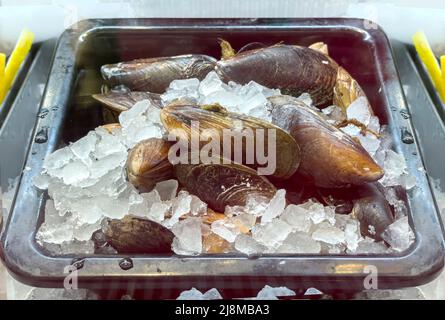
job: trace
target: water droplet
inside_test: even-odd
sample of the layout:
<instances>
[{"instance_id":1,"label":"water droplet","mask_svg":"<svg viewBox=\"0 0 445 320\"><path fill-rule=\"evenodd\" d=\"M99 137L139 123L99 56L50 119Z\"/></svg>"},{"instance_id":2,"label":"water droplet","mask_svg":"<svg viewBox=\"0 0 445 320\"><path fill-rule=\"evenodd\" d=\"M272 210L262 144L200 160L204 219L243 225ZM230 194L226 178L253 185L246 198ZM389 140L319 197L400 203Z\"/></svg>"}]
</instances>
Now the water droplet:
<instances>
[{"instance_id":1,"label":"water droplet","mask_svg":"<svg viewBox=\"0 0 445 320\"><path fill-rule=\"evenodd\" d=\"M43 143L47 142L48 138L48 127L44 126L46 127L42 127L37 133L35 138L35 142L38 143Z\"/></svg>"},{"instance_id":2,"label":"water droplet","mask_svg":"<svg viewBox=\"0 0 445 320\"><path fill-rule=\"evenodd\" d=\"M416 156L417 154L417 152L412 152L412 155Z\"/></svg>"},{"instance_id":3,"label":"water droplet","mask_svg":"<svg viewBox=\"0 0 445 320\"><path fill-rule=\"evenodd\" d=\"M49 109L45 108L41 109L41 110L38 115L38 117L42 119L46 117L48 115L49 111Z\"/></svg>"},{"instance_id":4,"label":"water droplet","mask_svg":"<svg viewBox=\"0 0 445 320\"><path fill-rule=\"evenodd\" d=\"M37 151L33 150L31 154L33 155L37 154Z\"/></svg>"},{"instance_id":5,"label":"water droplet","mask_svg":"<svg viewBox=\"0 0 445 320\"><path fill-rule=\"evenodd\" d=\"M54 106L50 109L53 111L57 111L59 107L58 106Z\"/></svg>"},{"instance_id":6,"label":"water droplet","mask_svg":"<svg viewBox=\"0 0 445 320\"><path fill-rule=\"evenodd\" d=\"M74 267L76 267L77 270L82 269L84 266L85 258L74 258L71 263Z\"/></svg>"},{"instance_id":7,"label":"water droplet","mask_svg":"<svg viewBox=\"0 0 445 320\"><path fill-rule=\"evenodd\" d=\"M119 261L119 266L124 270L128 270L132 268L133 267L133 263L131 259L129 258L124 258Z\"/></svg>"},{"instance_id":8,"label":"water droplet","mask_svg":"<svg viewBox=\"0 0 445 320\"><path fill-rule=\"evenodd\" d=\"M414 139L412 134L411 133L406 127L402 127L401 129L401 133L402 141L407 144L411 144L414 143Z\"/></svg>"},{"instance_id":9,"label":"water droplet","mask_svg":"<svg viewBox=\"0 0 445 320\"><path fill-rule=\"evenodd\" d=\"M408 110L404 109L403 108L400 112L401 116L405 119L409 119L410 118L410 114Z\"/></svg>"}]
</instances>

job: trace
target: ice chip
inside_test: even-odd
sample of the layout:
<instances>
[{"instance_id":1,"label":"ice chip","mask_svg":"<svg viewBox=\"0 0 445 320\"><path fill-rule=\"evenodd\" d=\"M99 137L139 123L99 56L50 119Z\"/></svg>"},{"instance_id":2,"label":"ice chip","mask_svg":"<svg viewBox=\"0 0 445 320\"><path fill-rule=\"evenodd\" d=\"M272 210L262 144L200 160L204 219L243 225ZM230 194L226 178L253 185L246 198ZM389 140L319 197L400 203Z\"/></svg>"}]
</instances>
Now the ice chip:
<instances>
[{"instance_id":1,"label":"ice chip","mask_svg":"<svg viewBox=\"0 0 445 320\"><path fill-rule=\"evenodd\" d=\"M52 170L61 168L67 164L73 159L74 155L70 149L70 148L66 147L57 150L52 153L46 157L43 164L43 168L49 171Z\"/></svg>"},{"instance_id":2,"label":"ice chip","mask_svg":"<svg viewBox=\"0 0 445 320\"><path fill-rule=\"evenodd\" d=\"M203 298L206 300L216 300L223 299L221 295L217 289L215 288L211 288L213 289L210 289L206 292L204 293Z\"/></svg>"},{"instance_id":3,"label":"ice chip","mask_svg":"<svg viewBox=\"0 0 445 320\"><path fill-rule=\"evenodd\" d=\"M161 181L156 184L154 189L159 193L160 198L162 201L171 200L175 197L178 189L178 181L174 179L170 179L170 180Z\"/></svg>"},{"instance_id":4,"label":"ice chip","mask_svg":"<svg viewBox=\"0 0 445 320\"><path fill-rule=\"evenodd\" d=\"M252 230L252 238L255 240L271 249L277 248L286 238L288 234L292 231L292 227L283 221L276 218L267 224L263 225L256 225Z\"/></svg>"},{"instance_id":5,"label":"ice chip","mask_svg":"<svg viewBox=\"0 0 445 320\"><path fill-rule=\"evenodd\" d=\"M133 106L133 107L119 114L119 121L122 126L122 127L126 127L131 126L132 122L136 121L147 111L150 104L149 100L145 100L137 102Z\"/></svg>"},{"instance_id":6,"label":"ice chip","mask_svg":"<svg viewBox=\"0 0 445 320\"><path fill-rule=\"evenodd\" d=\"M317 241L321 241L326 243L329 244L334 245L338 244L345 243L345 233L341 230L336 227L325 221L316 226L317 227L315 230L312 234L312 238Z\"/></svg>"},{"instance_id":7,"label":"ice chip","mask_svg":"<svg viewBox=\"0 0 445 320\"><path fill-rule=\"evenodd\" d=\"M225 219L221 219L221 220L214 221L211 226L211 231L227 241L231 243L235 241L235 239L240 232L240 231L236 226L236 225Z\"/></svg>"},{"instance_id":8,"label":"ice chip","mask_svg":"<svg viewBox=\"0 0 445 320\"><path fill-rule=\"evenodd\" d=\"M408 217L402 217L390 225L382 234L383 240L391 246L391 248L399 252L406 251L414 241L415 237L414 233L411 228L408 221Z\"/></svg>"},{"instance_id":9,"label":"ice chip","mask_svg":"<svg viewBox=\"0 0 445 320\"><path fill-rule=\"evenodd\" d=\"M318 242L311 238L309 234L302 232L297 231L289 234L282 244L275 252L279 253L296 254L319 254L321 250L321 246Z\"/></svg>"},{"instance_id":10,"label":"ice chip","mask_svg":"<svg viewBox=\"0 0 445 320\"><path fill-rule=\"evenodd\" d=\"M368 107L367 100L365 97L358 97L357 99L350 104L346 111L347 115L347 117L349 120L353 119L357 120L362 123L367 127L369 123L371 118L371 113Z\"/></svg>"},{"instance_id":11,"label":"ice chip","mask_svg":"<svg viewBox=\"0 0 445 320\"><path fill-rule=\"evenodd\" d=\"M46 174L40 174L38 175L33 177L33 182L34 186L41 190L45 190L48 189L49 184L51 180L51 178Z\"/></svg>"},{"instance_id":12,"label":"ice chip","mask_svg":"<svg viewBox=\"0 0 445 320\"><path fill-rule=\"evenodd\" d=\"M250 236L246 234L240 234L236 237L234 245L236 250L247 255L258 255L264 252L267 248L267 247L261 244L256 241Z\"/></svg>"},{"instance_id":13,"label":"ice chip","mask_svg":"<svg viewBox=\"0 0 445 320\"><path fill-rule=\"evenodd\" d=\"M271 221L282 213L285 208L286 204L286 191L283 189L279 189L269 203L264 212L261 219L261 224L265 224Z\"/></svg>"},{"instance_id":14,"label":"ice chip","mask_svg":"<svg viewBox=\"0 0 445 320\"><path fill-rule=\"evenodd\" d=\"M172 246L173 251L177 254L184 255L199 255L202 251L202 243L201 222L201 218L190 217L186 219L181 221L180 221L173 226L172 231L175 236Z\"/></svg>"},{"instance_id":15,"label":"ice chip","mask_svg":"<svg viewBox=\"0 0 445 320\"><path fill-rule=\"evenodd\" d=\"M204 296L201 291L200 291L193 287L189 290L184 291L180 293L176 300L204 300Z\"/></svg>"},{"instance_id":16,"label":"ice chip","mask_svg":"<svg viewBox=\"0 0 445 320\"><path fill-rule=\"evenodd\" d=\"M261 300L278 300L278 297L293 296L297 294L292 290L286 287L272 287L268 285L267 284L264 288L259 291L256 297L256 299Z\"/></svg>"},{"instance_id":17,"label":"ice chip","mask_svg":"<svg viewBox=\"0 0 445 320\"><path fill-rule=\"evenodd\" d=\"M312 225L312 222L309 211L308 211L300 206L293 204L289 204L286 208L282 214L281 213L280 219L292 226L293 230L305 232L309 232Z\"/></svg>"},{"instance_id":18,"label":"ice chip","mask_svg":"<svg viewBox=\"0 0 445 320\"><path fill-rule=\"evenodd\" d=\"M226 85L222 82L218 75L214 71L210 71L206 76L201 82L199 85L199 93L204 96L206 96L210 94L218 91L225 90Z\"/></svg>"},{"instance_id":19,"label":"ice chip","mask_svg":"<svg viewBox=\"0 0 445 320\"><path fill-rule=\"evenodd\" d=\"M90 173L87 166L80 161L76 161L68 164L63 168L62 175L63 182L66 184L75 184L80 182L86 179L90 176Z\"/></svg>"},{"instance_id":20,"label":"ice chip","mask_svg":"<svg viewBox=\"0 0 445 320\"><path fill-rule=\"evenodd\" d=\"M97 140L97 136L95 132L91 131L86 135L86 136L78 140L70 145L69 147L74 155L79 159L86 165L89 165L91 162L90 156L91 152L95 149Z\"/></svg>"},{"instance_id":21,"label":"ice chip","mask_svg":"<svg viewBox=\"0 0 445 320\"><path fill-rule=\"evenodd\" d=\"M199 199L200 198L194 195L191 195L192 200L191 198L190 210L191 214L197 216L195 215L199 215L201 216L206 214L207 212L207 204Z\"/></svg>"}]
</instances>

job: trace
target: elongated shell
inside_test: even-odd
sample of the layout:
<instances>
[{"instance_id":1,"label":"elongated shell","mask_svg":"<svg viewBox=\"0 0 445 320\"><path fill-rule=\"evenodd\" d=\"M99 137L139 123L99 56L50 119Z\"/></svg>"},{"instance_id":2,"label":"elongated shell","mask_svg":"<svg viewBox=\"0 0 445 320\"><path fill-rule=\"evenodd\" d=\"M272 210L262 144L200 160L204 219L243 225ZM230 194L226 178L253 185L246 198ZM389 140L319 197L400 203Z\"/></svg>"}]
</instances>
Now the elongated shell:
<instances>
[{"instance_id":1,"label":"elongated shell","mask_svg":"<svg viewBox=\"0 0 445 320\"><path fill-rule=\"evenodd\" d=\"M178 104L170 105L161 110L161 120L168 132L174 132L178 129L183 129L178 132L191 142L191 133L199 130L199 136L203 136L204 130L213 130L211 141L215 140L220 142L220 156L228 149L227 144L224 148L224 134L228 131L235 136L242 144L242 155L239 154L239 150L231 151L232 155L231 159L242 156L241 161L234 162L242 163L254 168L263 168L269 164L259 164L257 156L258 145L264 148L260 155L265 155L267 150L275 153L267 155L270 161L275 156L275 169L270 174L275 178L282 179L286 179L292 176L295 172L298 166L300 158L300 153L298 145L292 137L280 128L267 122L251 117L235 113L231 113L222 108L219 110L217 104L213 110L210 108L204 109L194 105L177 103ZM246 139L242 138L242 132L249 132L248 129L250 129L253 144L249 144ZM233 138L228 142L231 150L236 146ZM192 126L192 120L199 125L199 129L195 130ZM246 153L251 155L250 161L247 161ZM207 141L201 143L201 147L207 143ZM275 143L275 150L273 150L273 143Z\"/></svg>"},{"instance_id":2,"label":"elongated shell","mask_svg":"<svg viewBox=\"0 0 445 320\"><path fill-rule=\"evenodd\" d=\"M160 96L161 95L147 92L132 91L126 92L115 92L111 91L105 94L94 94L93 97L96 100L100 102L109 109L118 113L125 111L129 109L138 102L145 100L150 100L153 104L159 106L161 109L161 103Z\"/></svg>"},{"instance_id":3,"label":"elongated shell","mask_svg":"<svg viewBox=\"0 0 445 320\"><path fill-rule=\"evenodd\" d=\"M301 162L297 172L310 182L317 186L326 188L341 187L353 184L360 185L380 179L384 174L383 169L378 166L361 145L349 136L327 122L319 115L299 100L288 96L278 96L268 98L273 106L272 117L274 123L290 133L301 147Z\"/></svg>"},{"instance_id":4,"label":"elongated shell","mask_svg":"<svg viewBox=\"0 0 445 320\"><path fill-rule=\"evenodd\" d=\"M315 105L324 105L332 102L337 75L338 64L327 56L320 52L309 48L292 45L275 45L269 47L246 51L238 54L230 58L218 61L216 68L218 74L227 81L234 81L241 84L246 84L252 80L269 88L277 88L281 90L283 94L298 96L306 92L310 94L313 100Z\"/></svg>"},{"instance_id":5,"label":"elongated shell","mask_svg":"<svg viewBox=\"0 0 445 320\"><path fill-rule=\"evenodd\" d=\"M114 219L109 221L104 231L108 243L120 253L164 253L171 252L171 246L174 236L172 232L160 224L150 220L128 215L120 220Z\"/></svg>"},{"instance_id":6,"label":"elongated shell","mask_svg":"<svg viewBox=\"0 0 445 320\"><path fill-rule=\"evenodd\" d=\"M203 201L207 203L211 209L221 212L224 212L226 206L245 205L248 195L257 196L266 199L270 199L276 194L276 189L265 177L257 175L254 170L245 166L236 164L200 164L198 165L175 165L175 172L180 183L191 193L197 196Z\"/></svg>"},{"instance_id":7,"label":"elongated shell","mask_svg":"<svg viewBox=\"0 0 445 320\"><path fill-rule=\"evenodd\" d=\"M122 62L115 64L105 65L101 67L102 76L110 86L124 85L130 89L136 91L146 91L162 94L172 81L178 79L197 78L201 80L206 76L206 74L214 69L216 63L215 59L209 56L191 54L193 55L185 55L144 59L139 59L127 62Z\"/></svg>"},{"instance_id":8,"label":"elongated shell","mask_svg":"<svg viewBox=\"0 0 445 320\"><path fill-rule=\"evenodd\" d=\"M140 142L129 151L127 162L127 175L130 182L142 192L147 192L151 191L157 182L167 180L173 177L173 167L168 158L168 154L171 144L170 142L157 138L151 138Z\"/></svg>"}]
</instances>

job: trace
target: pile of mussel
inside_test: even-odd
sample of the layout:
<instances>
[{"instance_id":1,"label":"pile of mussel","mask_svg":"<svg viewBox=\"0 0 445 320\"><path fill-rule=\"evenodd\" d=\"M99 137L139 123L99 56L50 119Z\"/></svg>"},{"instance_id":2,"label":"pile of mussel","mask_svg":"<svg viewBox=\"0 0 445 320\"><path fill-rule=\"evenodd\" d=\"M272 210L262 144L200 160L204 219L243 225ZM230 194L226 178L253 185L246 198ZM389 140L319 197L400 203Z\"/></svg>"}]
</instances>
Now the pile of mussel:
<instances>
[{"instance_id":1,"label":"pile of mussel","mask_svg":"<svg viewBox=\"0 0 445 320\"><path fill-rule=\"evenodd\" d=\"M129 181L142 192L150 192L158 182L173 178L178 180L182 188L208 204L209 208L207 215L202 217L205 224L224 218L225 206L244 206L249 196L256 196L266 200L271 200L279 187L287 190L287 202L298 204L313 198L326 205L335 206L338 214L351 214L361 222L361 233L380 241L382 232L394 221L392 209L382 193L382 187L377 181L384 175L383 171L357 140L351 137L329 122L320 109L333 104L339 106L345 113L349 105L360 96L366 98L363 90L350 74L329 56L327 46L323 43L316 43L308 47L280 44L268 46L257 43L247 45L236 53L227 41L221 40L222 56L220 60L204 55L191 54L169 57L143 59L102 66L101 73L108 87L125 86L127 91L111 91L93 96L115 114L129 109L137 102L147 99L160 108L161 121L168 133L180 128L185 135L192 135L191 121L199 121L200 130L211 129L219 131L241 125L254 131L261 129L276 129L276 169L269 175L258 175L259 163L225 162L186 164L171 164L167 156L173 143L165 139L153 138L142 141L129 151L126 170ZM248 116L227 111L224 107L218 104L201 106L187 100L177 100L163 107L160 96L173 80L193 78L203 79L211 71L215 71L224 82L232 81L242 85L254 81L268 88L280 89L283 95L269 97L272 123ZM121 220L110 221L105 232L108 242L119 252L161 252L170 251L173 235L170 230L152 221L129 216ZM211 235L204 240L205 252L225 252L226 244L217 235ZM307 105L297 97L304 93L309 93L314 105ZM367 106L372 113L372 107L367 102Z\"/></svg>"}]
</instances>

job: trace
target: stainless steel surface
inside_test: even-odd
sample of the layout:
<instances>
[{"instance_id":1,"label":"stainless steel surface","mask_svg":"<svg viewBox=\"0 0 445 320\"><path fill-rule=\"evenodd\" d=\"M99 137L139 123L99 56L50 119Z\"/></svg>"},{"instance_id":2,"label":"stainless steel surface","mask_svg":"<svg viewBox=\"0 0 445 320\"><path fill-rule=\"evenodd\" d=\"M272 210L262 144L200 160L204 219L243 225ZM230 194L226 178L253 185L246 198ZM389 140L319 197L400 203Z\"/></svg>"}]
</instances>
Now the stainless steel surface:
<instances>
[{"instance_id":1,"label":"stainless steel surface","mask_svg":"<svg viewBox=\"0 0 445 320\"><path fill-rule=\"evenodd\" d=\"M7 115L3 124L0 128L0 184L2 190L6 190L8 186L8 180L16 177L21 174L34 128L34 126L40 107L41 100L48 76L55 43L55 41L50 41L43 44L37 51L26 75L23 80L22 85L18 90L15 100L11 104L10 111Z\"/></svg>"},{"instance_id":2,"label":"stainless steel surface","mask_svg":"<svg viewBox=\"0 0 445 320\"><path fill-rule=\"evenodd\" d=\"M392 45L393 47L400 77L403 87L406 99L409 106L411 120L413 125L415 135L416 135L422 155L423 162L426 169L430 186L434 186L433 179L437 179L441 182L441 186L445 188L445 126L441 116L443 105L440 101L437 94L433 88L430 80L426 75L424 70L413 50L409 50L409 47L402 43L393 41ZM438 212L442 209L438 207ZM435 205L438 206L437 200ZM442 220L442 228L444 222Z\"/></svg>"}]
</instances>

